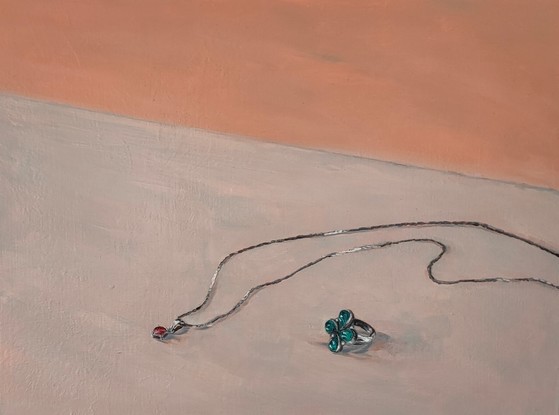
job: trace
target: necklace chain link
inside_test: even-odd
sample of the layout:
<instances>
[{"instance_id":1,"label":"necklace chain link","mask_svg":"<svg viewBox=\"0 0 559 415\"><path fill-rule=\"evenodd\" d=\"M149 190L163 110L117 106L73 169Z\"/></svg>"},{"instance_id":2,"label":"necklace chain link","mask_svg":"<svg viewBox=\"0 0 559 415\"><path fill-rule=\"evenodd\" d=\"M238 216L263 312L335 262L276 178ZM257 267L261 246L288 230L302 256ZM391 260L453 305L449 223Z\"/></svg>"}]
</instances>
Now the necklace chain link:
<instances>
[{"instance_id":1,"label":"necklace chain link","mask_svg":"<svg viewBox=\"0 0 559 415\"><path fill-rule=\"evenodd\" d=\"M199 311L207 305L211 300L215 285L222 269L227 262L237 255L266 246L292 241L317 238L377 231L385 229L404 228L448 227L455 228L475 228L514 239L530 245L559 258L559 252L555 251L529 239L482 222L470 221L425 221L421 222L406 222L368 226L348 229L298 235L284 238L271 240L252 245L230 253L219 263L211 279L210 284L203 302L196 307L178 316L169 332L175 332L185 327L201 329L208 328L219 321L225 319L234 313L256 292L266 287L278 284L292 277L302 271L330 258L342 255L383 248L408 243L427 243L437 246L440 250L439 254L429 261L426 268L429 279L438 285L454 285L464 283L524 282L535 282L559 290L559 285L550 282L536 277L512 278L495 277L491 278L475 279L440 280L433 275L433 267L445 254L448 250L448 246L442 242L431 238L412 238L359 246L353 248L329 253L319 257L288 274L268 282L257 285L249 289L244 295L229 311L218 315L204 323L192 324L187 323L182 319Z\"/></svg>"}]
</instances>

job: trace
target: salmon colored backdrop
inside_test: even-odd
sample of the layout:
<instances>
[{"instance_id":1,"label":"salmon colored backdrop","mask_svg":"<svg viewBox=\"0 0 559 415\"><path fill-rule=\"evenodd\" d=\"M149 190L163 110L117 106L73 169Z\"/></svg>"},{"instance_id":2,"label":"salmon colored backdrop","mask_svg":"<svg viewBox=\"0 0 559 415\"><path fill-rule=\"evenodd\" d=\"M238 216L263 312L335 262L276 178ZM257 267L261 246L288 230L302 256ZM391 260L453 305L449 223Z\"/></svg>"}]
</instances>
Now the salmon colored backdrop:
<instances>
[{"instance_id":1,"label":"salmon colored backdrop","mask_svg":"<svg viewBox=\"0 0 559 415\"><path fill-rule=\"evenodd\" d=\"M232 133L301 146L314 147L483 176L559 188L559 3L555 0L429 0L276 1L268 0L203 1L101 0L86 3L67 0L0 0L0 90L138 117Z\"/></svg>"}]
</instances>

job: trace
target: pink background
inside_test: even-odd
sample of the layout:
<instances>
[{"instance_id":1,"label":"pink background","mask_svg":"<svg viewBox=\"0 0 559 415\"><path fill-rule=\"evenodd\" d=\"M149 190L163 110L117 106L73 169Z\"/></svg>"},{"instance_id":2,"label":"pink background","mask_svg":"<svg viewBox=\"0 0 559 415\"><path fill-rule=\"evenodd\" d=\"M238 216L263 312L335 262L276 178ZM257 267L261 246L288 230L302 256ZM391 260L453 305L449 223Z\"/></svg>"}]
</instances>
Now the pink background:
<instances>
[{"instance_id":1,"label":"pink background","mask_svg":"<svg viewBox=\"0 0 559 415\"><path fill-rule=\"evenodd\" d=\"M480 220L528 237L557 249L559 193L550 191L340 155L293 148L8 97L0 97L0 276L0 414L17 414L336 414L342 412L397 414L555 414L559 407L556 370L559 364L559 306L557 291L537 284L510 284L437 286L427 279L424 266L439 251L429 246L417 244L335 258L321 264L280 285L261 291L236 315L210 329L190 332L165 344L152 340L149 333L156 324L168 325L180 313L200 303L216 264L229 252L265 240L302 233L412 220ZM193 321L202 321L230 308L250 286L275 278L327 252L361 244L409 237L434 236L449 244L450 254L434 269L440 279L535 276L558 284L558 259L526 246L474 230L422 229L337 238L278 246L235 259L226 269L211 306ZM333 355L327 350L323 322L347 306L382 333L366 354Z\"/></svg>"}]
</instances>

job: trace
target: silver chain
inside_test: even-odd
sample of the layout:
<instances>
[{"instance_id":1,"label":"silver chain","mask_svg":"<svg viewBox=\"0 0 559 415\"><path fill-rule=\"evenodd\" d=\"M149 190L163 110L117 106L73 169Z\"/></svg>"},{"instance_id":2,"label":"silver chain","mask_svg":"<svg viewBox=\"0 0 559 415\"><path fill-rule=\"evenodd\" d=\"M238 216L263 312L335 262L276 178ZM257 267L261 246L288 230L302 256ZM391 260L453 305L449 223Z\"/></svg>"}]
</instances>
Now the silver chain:
<instances>
[{"instance_id":1,"label":"silver chain","mask_svg":"<svg viewBox=\"0 0 559 415\"><path fill-rule=\"evenodd\" d=\"M348 229L306 234L271 240L252 245L231 253L221 260L212 277L205 297L202 303L196 307L178 316L173 325L168 331L173 333L183 328L192 328L205 329L235 313L254 293L266 287L278 284L292 277L300 272L317 264L326 259L342 255L383 248L412 242L434 244L440 249L440 253L429 262L426 269L430 280L437 284L444 285L452 285L464 283L521 282L534 282L559 290L559 285L550 282L536 277L512 278L499 277L476 279L439 280L433 275L432 268L444 255L448 250L448 246L437 240L429 238L413 238L360 246L345 250L332 252L317 258L286 275L271 281L257 285L249 289L244 295L229 311L218 315L204 323L192 324L184 322L183 318L198 312L208 304L211 300L218 277L225 264L234 257L243 253L266 246L297 240L370 232L384 229L403 228L450 227L475 228L521 241L559 258L559 252L526 238L481 222L469 221L426 221L422 222L407 222L369 226Z\"/></svg>"}]
</instances>

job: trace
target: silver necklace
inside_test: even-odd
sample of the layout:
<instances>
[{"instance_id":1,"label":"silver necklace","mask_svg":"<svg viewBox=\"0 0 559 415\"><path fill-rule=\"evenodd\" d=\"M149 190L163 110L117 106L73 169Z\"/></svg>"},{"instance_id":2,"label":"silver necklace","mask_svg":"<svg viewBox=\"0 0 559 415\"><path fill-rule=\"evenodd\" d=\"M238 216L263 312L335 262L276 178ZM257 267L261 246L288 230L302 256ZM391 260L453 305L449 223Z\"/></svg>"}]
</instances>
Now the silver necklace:
<instances>
[{"instance_id":1,"label":"silver necklace","mask_svg":"<svg viewBox=\"0 0 559 415\"><path fill-rule=\"evenodd\" d=\"M536 277L512 278L497 277L477 279L438 280L433 274L433 267L444 255L448 249L447 245L437 240L430 238L412 238L359 246L350 249L332 252L319 257L288 274L268 282L257 285L249 289L239 301L227 312L220 314L205 322L195 324L187 323L183 319L199 311L210 303L219 274L226 263L237 255L266 246L299 240L369 232L385 229L434 227L475 228L521 241L559 258L559 252L526 238L481 222L471 221L426 221L422 222L406 222L368 226L355 228L298 235L289 237L262 242L230 253L220 261L212 277L205 297L200 305L178 316L169 328L160 326L153 329L152 336L157 339L161 340L184 329L207 329L217 322L225 319L235 312L256 292L266 287L278 284L311 267L327 259L342 255L383 248L408 243L424 243L433 244L441 250L427 265L427 273L430 280L439 285L454 285L463 283L526 282L538 283L559 291L559 285L550 282Z\"/></svg>"}]
</instances>

